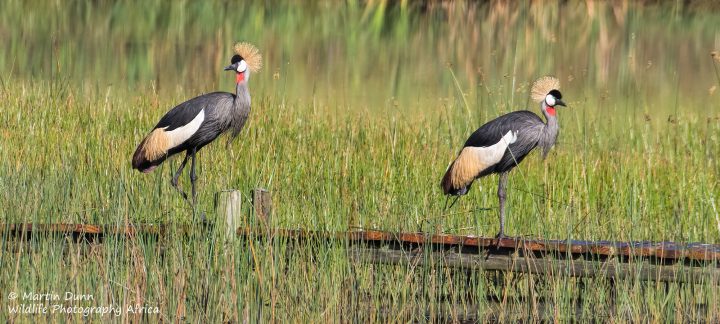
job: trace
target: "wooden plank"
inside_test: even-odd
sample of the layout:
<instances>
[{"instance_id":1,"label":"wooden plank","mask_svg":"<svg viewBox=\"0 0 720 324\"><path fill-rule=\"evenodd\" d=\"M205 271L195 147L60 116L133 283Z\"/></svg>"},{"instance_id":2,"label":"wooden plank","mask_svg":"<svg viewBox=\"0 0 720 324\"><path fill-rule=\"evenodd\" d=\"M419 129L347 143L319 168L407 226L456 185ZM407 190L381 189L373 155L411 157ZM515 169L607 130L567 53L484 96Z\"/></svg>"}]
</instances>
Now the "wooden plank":
<instances>
[{"instance_id":1,"label":"wooden plank","mask_svg":"<svg viewBox=\"0 0 720 324\"><path fill-rule=\"evenodd\" d=\"M429 235L421 233L402 233L396 234L378 231L364 231L355 233L348 238L371 242L394 242L409 244L432 244L450 246L460 246L482 248L496 248L542 252L581 254L594 254L608 257L615 256L633 257L637 256L646 257L654 257L662 259L687 259L703 261L720 260L720 245L697 243L649 242L573 241L548 240L519 238L503 238L499 239L468 236L442 235Z\"/></svg>"},{"instance_id":2,"label":"wooden plank","mask_svg":"<svg viewBox=\"0 0 720 324\"><path fill-rule=\"evenodd\" d=\"M299 230L274 230L275 235L290 238L307 238L346 239L353 242L360 242L378 244L425 245L429 244L448 247L469 247L481 249L503 249L509 251L521 250L531 252L581 255L588 254L609 257L617 256L628 257L651 257L670 260L684 259L711 262L720 260L720 245L697 243L682 244L670 242L622 242L600 241L569 241L532 239L520 238L504 238L500 239L470 236L442 235L433 235L422 233L396 233L381 231L360 231L331 233ZM246 229L238 229L238 235L245 235L249 234ZM254 235L262 235L261 232Z\"/></svg>"},{"instance_id":3,"label":"wooden plank","mask_svg":"<svg viewBox=\"0 0 720 324\"><path fill-rule=\"evenodd\" d=\"M617 279L628 279L649 280L665 282L720 284L720 268L714 267L689 267L678 264L670 265L659 265L642 262L625 263L613 258L604 261L575 259L536 258L529 256L519 256L515 254L467 254L450 251L432 252L428 253L417 249L411 250L377 249L364 247L359 247L349 255L357 261L397 265L433 263L437 265L469 270L498 270L541 275L579 277L599 277Z\"/></svg>"},{"instance_id":4,"label":"wooden plank","mask_svg":"<svg viewBox=\"0 0 720 324\"><path fill-rule=\"evenodd\" d=\"M140 234L147 235L161 235L166 231L166 227L162 225L149 224L131 225L124 226L110 225L103 226L83 224L4 224L0 225L0 233L8 232L14 235L18 235L23 232L30 233L54 233L65 234L88 235L96 235L100 236L109 234L118 235L136 235Z\"/></svg>"},{"instance_id":5,"label":"wooden plank","mask_svg":"<svg viewBox=\"0 0 720 324\"><path fill-rule=\"evenodd\" d=\"M239 228L235 231L238 236L252 234L257 236L270 235L299 239L343 239L351 242L381 245L386 244L413 245L434 245L452 248L500 249L510 252L520 250L528 252L580 255L587 254L602 257L655 258L663 260L686 260L716 263L720 260L720 245L699 243L647 242L576 241L569 241L520 238L504 238L500 239L472 236L447 235L449 234L434 235L426 233L397 233L381 231L322 232L318 231L275 229L268 232L266 227L261 232L256 229ZM0 224L0 232L9 231L13 233L26 232L52 232L103 235L103 234L128 235L146 234L161 235L166 232L166 225L147 224L120 226L110 225L106 226L73 224ZM264 222L270 217L271 207L263 203L254 204L257 212L265 214ZM259 202L266 201L266 197L254 200ZM189 228L180 227L181 231L189 232Z\"/></svg>"},{"instance_id":6,"label":"wooden plank","mask_svg":"<svg viewBox=\"0 0 720 324\"><path fill-rule=\"evenodd\" d=\"M381 231L328 232L278 229L273 230L263 227L239 228L235 234L243 236L267 237L292 240L320 240L350 243L350 255L371 262L393 264L417 263L432 260L444 266L470 270L497 270L546 275L558 275L580 277L633 278L637 279L678 282L698 282L718 284L720 280L720 245L695 243L681 244L670 242L651 242L567 241L518 238L504 238L500 239L470 236L438 235L423 233L396 233ZM103 235L165 235L168 227L161 225L147 224L120 226L106 226L75 224L8 224L0 226L0 232L8 231L13 235L27 237L24 233L46 232L99 237ZM189 227L179 226L179 232L189 233ZM687 264L687 260L704 263L704 267L695 263Z\"/></svg>"}]
</instances>

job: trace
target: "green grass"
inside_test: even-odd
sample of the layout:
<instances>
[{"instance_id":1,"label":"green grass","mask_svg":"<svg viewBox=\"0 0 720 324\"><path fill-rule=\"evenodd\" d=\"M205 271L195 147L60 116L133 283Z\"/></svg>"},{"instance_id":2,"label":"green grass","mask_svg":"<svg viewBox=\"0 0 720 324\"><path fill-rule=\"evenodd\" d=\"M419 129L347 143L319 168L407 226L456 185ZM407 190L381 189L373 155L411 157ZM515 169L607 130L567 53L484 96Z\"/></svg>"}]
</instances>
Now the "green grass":
<instances>
[{"instance_id":1,"label":"green grass","mask_svg":"<svg viewBox=\"0 0 720 324\"><path fill-rule=\"evenodd\" d=\"M415 5L318 4L310 7L284 3L269 9L258 2L231 9L220 3L121 3L63 2L44 3L7 1L0 5L0 72L0 222L123 224L127 222L193 224L192 212L168 182L179 161L174 158L148 176L130 170L130 157L138 142L170 107L203 92L232 89L231 76L221 73L234 40L255 42L265 55L266 69L250 79L254 105L246 130L226 149L224 139L205 148L199 155L199 211L214 221L213 194L221 190L263 187L272 191L274 206L272 227L338 231L354 228L492 235L497 231L496 176L483 179L446 214L438 181L468 135L481 124L505 112L526 108L539 111L527 98L528 84L542 74L558 75L570 108L558 112L561 126L559 142L545 162L535 153L510 175L508 234L561 239L720 242L717 206L720 202L720 105L712 86L720 86L710 56L720 15L713 11L657 6L615 8L597 3L592 11L584 4L533 6L519 4L504 15L500 5L455 4L446 9L432 2L424 13ZM328 321L427 321L461 316L441 312L446 302L483 318L491 305L484 297L490 293L506 298L503 320L528 315L530 303L513 304L527 294L528 276L506 276L504 284L493 284L493 273L458 274L442 267L412 267L358 264L348 260L342 244L248 241L224 242L221 227L207 234L198 228L196 233L168 237L159 243L143 237L110 239L101 246L72 243L61 237L37 236L21 247L5 236L0 257L0 320L9 320L7 292L71 291L94 294L94 305L146 304L160 307L162 320L175 321L182 312L191 322L232 320L309 322ZM630 279L618 281L613 305L608 281L551 277L537 284L531 302L547 301L558 320L574 318L576 300L584 299L582 318L621 321L689 321L720 317L718 286L711 284L665 286ZM31 321L31 317L13 317L17 322ZM189 189L186 175L180 183Z\"/></svg>"}]
</instances>

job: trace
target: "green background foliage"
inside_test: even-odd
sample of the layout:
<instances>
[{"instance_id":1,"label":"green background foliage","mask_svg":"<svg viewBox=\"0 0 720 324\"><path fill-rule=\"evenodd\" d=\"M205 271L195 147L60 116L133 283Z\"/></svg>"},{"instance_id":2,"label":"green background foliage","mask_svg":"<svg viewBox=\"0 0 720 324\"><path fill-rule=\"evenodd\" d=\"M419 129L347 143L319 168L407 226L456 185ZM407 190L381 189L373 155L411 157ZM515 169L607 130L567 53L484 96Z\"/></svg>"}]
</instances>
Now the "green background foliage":
<instances>
[{"instance_id":1,"label":"green background foliage","mask_svg":"<svg viewBox=\"0 0 720 324\"><path fill-rule=\"evenodd\" d=\"M374 1L320 2L130 1L5 1L0 4L0 218L4 222L121 224L132 223L194 224L193 212L168 183L180 159L172 159L147 176L131 170L130 159L136 145L169 108L196 95L218 90L232 91L234 78L224 71L236 41L252 41L264 54L265 68L250 77L253 105L248 124L237 141L226 147L223 139L199 153L199 212L214 220L213 195L220 190L264 187L272 191L274 203L273 227L341 231L353 228L491 235L497 231L496 176L483 179L452 210L444 212L439 180L468 135L485 121L519 108L539 112L537 104L529 102L528 87L536 77L549 74L559 77L568 107L558 112L561 129L558 144L545 162L535 153L510 175L507 233L514 235L560 239L720 242L718 151L720 147L719 63L709 53L719 48L720 15L712 3L664 4L573 2L561 4ZM323 321L354 313L350 301L366 302L361 320L379 321L389 309L402 321L436 316L442 295L461 305L466 294L484 296L493 289L484 273L471 275L470 285L452 276L441 277L433 268L373 267L350 263L341 247L330 245L290 247L282 241L250 250L253 240L224 244L221 231L165 242L167 257L158 258L159 245L152 241L120 239L102 249L72 245L59 238L35 238L26 252L0 254L1 273L1 290L61 290L68 286L94 292L104 300L145 301L163 305L163 318L175 321L180 303L191 319L281 319ZM685 319L719 316L716 305L696 313L697 304L717 305L718 293L712 283L693 290L678 285L665 290L650 284L638 293L632 280L621 283L620 308L606 308L604 289L579 290L579 279L550 278L540 293L554 305L558 317L569 316L578 294L598 305L585 314L643 320L676 316L669 304ZM513 281L503 293L518 300L523 283ZM180 184L189 189L189 178L183 177ZM586 285L605 287L598 279ZM205 304L193 300L205 295Z\"/></svg>"}]
</instances>

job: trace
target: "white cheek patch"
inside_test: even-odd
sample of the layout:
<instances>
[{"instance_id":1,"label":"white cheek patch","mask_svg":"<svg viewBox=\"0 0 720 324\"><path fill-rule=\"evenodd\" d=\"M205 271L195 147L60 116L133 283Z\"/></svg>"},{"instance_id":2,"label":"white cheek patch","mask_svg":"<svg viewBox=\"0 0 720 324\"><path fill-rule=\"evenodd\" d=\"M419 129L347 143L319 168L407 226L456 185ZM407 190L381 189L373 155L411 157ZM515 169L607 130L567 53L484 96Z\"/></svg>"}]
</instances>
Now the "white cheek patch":
<instances>
[{"instance_id":1,"label":"white cheek patch","mask_svg":"<svg viewBox=\"0 0 720 324\"><path fill-rule=\"evenodd\" d=\"M245 61L243 60L241 60L237 68L237 72L242 73L246 71L247 67L247 65Z\"/></svg>"},{"instance_id":2,"label":"white cheek patch","mask_svg":"<svg viewBox=\"0 0 720 324\"><path fill-rule=\"evenodd\" d=\"M546 97L545 101L548 106L553 107L554 107L556 103L556 99L551 95L549 93Z\"/></svg>"}]
</instances>

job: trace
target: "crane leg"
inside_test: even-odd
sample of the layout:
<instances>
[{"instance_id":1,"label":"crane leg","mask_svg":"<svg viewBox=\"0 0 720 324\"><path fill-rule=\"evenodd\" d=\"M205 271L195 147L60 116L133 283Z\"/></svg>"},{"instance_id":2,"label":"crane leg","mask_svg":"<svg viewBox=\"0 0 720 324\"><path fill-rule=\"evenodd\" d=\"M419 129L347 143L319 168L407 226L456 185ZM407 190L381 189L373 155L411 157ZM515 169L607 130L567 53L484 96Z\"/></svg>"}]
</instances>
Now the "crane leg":
<instances>
[{"instance_id":1,"label":"crane leg","mask_svg":"<svg viewBox=\"0 0 720 324\"><path fill-rule=\"evenodd\" d=\"M191 157L192 159L190 173L191 186L192 202L193 207L196 203L196 189L195 182L197 178L195 171L196 159L196 149L192 149Z\"/></svg>"},{"instance_id":2,"label":"crane leg","mask_svg":"<svg viewBox=\"0 0 720 324\"><path fill-rule=\"evenodd\" d=\"M186 201L187 201L187 194L179 187L178 182L180 176L182 171L187 163L189 158L189 154L186 154L185 158L184 159L176 172L173 177L171 181L171 185L181 194Z\"/></svg>"},{"instance_id":3,"label":"crane leg","mask_svg":"<svg viewBox=\"0 0 720 324\"><path fill-rule=\"evenodd\" d=\"M497 237L500 238L504 237L505 206L506 194L506 189L508 176L507 172L502 172L499 177L498 190L499 208L500 228Z\"/></svg>"}]
</instances>

